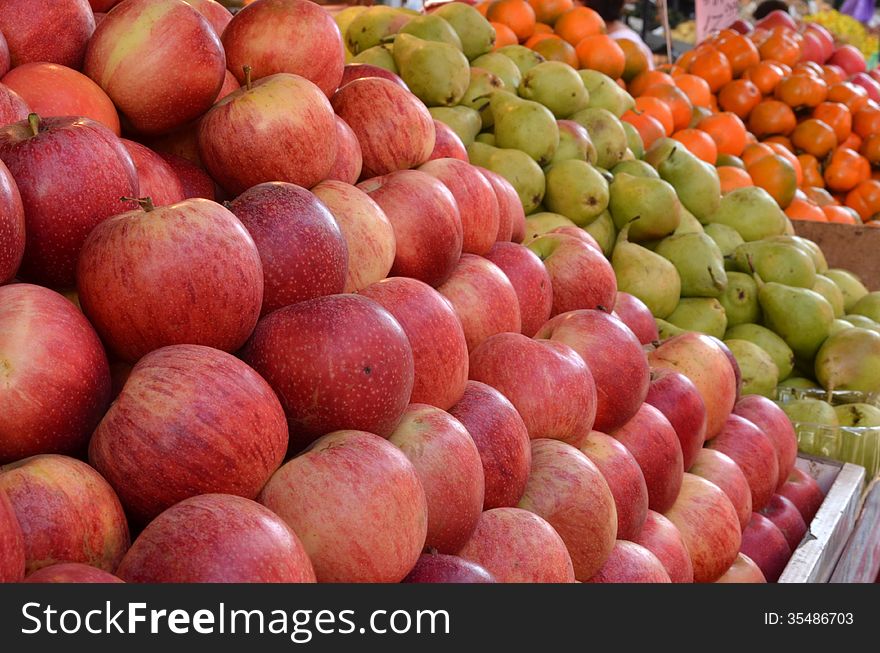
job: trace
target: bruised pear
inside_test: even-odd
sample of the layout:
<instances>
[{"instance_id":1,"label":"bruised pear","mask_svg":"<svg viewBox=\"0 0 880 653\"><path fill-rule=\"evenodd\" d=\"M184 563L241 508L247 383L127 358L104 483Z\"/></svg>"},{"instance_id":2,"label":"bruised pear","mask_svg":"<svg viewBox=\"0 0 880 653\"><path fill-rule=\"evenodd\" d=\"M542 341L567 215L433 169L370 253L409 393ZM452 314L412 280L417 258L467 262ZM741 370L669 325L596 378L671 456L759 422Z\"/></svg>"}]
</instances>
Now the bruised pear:
<instances>
[{"instance_id":1,"label":"bruised pear","mask_svg":"<svg viewBox=\"0 0 880 653\"><path fill-rule=\"evenodd\" d=\"M761 317L761 311L758 299L758 285L750 274L734 271L726 272L727 283L726 287L718 298L725 310L728 320L728 326L758 322Z\"/></svg>"},{"instance_id":2,"label":"bruised pear","mask_svg":"<svg viewBox=\"0 0 880 653\"><path fill-rule=\"evenodd\" d=\"M505 89L515 94L522 81L522 74L514 63L508 58L503 55L496 52L492 52L479 57L471 63L472 67L477 67L489 71L498 77L503 83Z\"/></svg>"},{"instance_id":3,"label":"bruised pear","mask_svg":"<svg viewBox=\"0 0 880 653\"><path fill-rule=\"evenodd\" d=\"M866 329L855 327L840 331L828 337L819 350L815 359L815 371L817 380L828 390L848 390L862 392L868 394L880 392L880 334Z\"/></svg>"},{"instance_id":4,"label":"bruised pear","mask_svg":"<svg viewBox=\"0 0 880 653\"><path fill-rule=\"evenodd\" d=\"M559 144L559 133L554 116L548 109L539 103L521 99L510 93L496 91L491 97L490 106L494 119L494 129L497 145L503 148L516 149L529 155L540 165L546 165L551 161Z\"/></svg>"},{"instance_id":5,"label":"bruised pear","mask_svg":"<svg viewBox=\"0 0 880 653\"><path fill-rule=\"evenodd\" d=\"M609 205L609 187L603 176L592 166L584 161L571 159L552 165L546 173L546 194L543 201L550 211L564 215L580 226L587 225L599 216Z\"/></svg>"},{"instance_id":6,"label":"bruised pear","mask_svg":"<svg viewBox=\"0 0 880 653\"><path fill-rule=\"evenodd\" d=\"M551 212L537 212L527 216L525 223L525 237L523 242L526 243L544 234L561 227L576 227L575 223L568 218L560 214Z\"/></svg>"},{"instance_id":7,"label":"bruised pear","mask_svg":"<svg viewBox=\"0 0 880 653\"><path fill-rule=\"evenodd\" d=\"M428 106L452 106L458 104L469 86L470 80L470 67L468 61L459 49L446 43L423 40L409 34L399 34L395 37L392 52L400 75L414 94Z\"/></svg>"},{"instance_id":8,"label":"bruised pear","mask_svg":"<svg viewBox=\"0 0 880 653\"><path fill-rule=\"evenodd\" d=\"M520 71L521 75L526 75L531 68L547 60L541 54L530 49L522 45L510 45L499 48L496 52L511 60L517 67Z\"/></svg>"},{"instance_id":9,"label":"bruised pear","mask_svg":"<svg viewBox=\"0 0 880 653\"><path fill-rule=\"evenodd\" d=\"M357 55L369 49L382 44L385 39L398 33L400 29L413 19L413 16L403 13L397 9L379 5L358 14L349 25L345 35L347 48L352 54Z\"/></svg>"},{"instance_id":10,"label":"bruised pear","mask_svg":"<svg viewBox=\"0 0 880 653\"><path fill-rule=\"evenodd\" d=\"M606 109L598 108L586 108L571 115L570 119L580 124L586 128L596 149L598 166L607 170L612 168L624 158L625 153L628 148L626 133L617 117Z\"/></svg>"},{"instance_id":11,"label":"bruised pear","mask_svg":"<svg viewBox=\"0 0 880 653\"><path fill-rule=\"evenodd\" d=\"M622 173L615 176L609 188L609 208L616 227L621 229L629 224L629 238L634 241L644 241L662 238L674 232L681 222L681 207L674 188L668 183L660 179L633 176L626 173Z\"/></svg>"},{"instance_id":12,"label":"bruised pear","mask_svg":"<svg viewBox=\"0 0 880 653\"><path fill-rule=\"evenodd\" d=\"M681 297L719 297L727 287L728 282L720 250L711 238L702 233L684 233L663 238L654 251L674 264L681 279Z\"/></svg>"}]
</instances>

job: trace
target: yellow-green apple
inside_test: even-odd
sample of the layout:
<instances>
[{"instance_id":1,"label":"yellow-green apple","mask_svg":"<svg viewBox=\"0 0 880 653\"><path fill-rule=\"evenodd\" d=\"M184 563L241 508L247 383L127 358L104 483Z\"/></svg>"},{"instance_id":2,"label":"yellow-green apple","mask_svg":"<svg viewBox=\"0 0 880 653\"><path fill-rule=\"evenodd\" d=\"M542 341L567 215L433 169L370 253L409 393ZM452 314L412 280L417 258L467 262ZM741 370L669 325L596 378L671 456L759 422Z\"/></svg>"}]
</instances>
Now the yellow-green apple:
<instances>
[{"instance_id":1,"label":"yellow-green apple","mask_svg":"<svg viewBox=\"0 0 880 653\"><path fill-rule=\"evenodd\" d=\"M791 472L785 483L779 488L778 493L793 502L801 514L805 522L809 526L824 501L824 495L818 483L810 475L799 468L795 467Z\"/></svg>"},{"instance_id":2,"label":"yellow-green apple","mask_svg":"<svg viewBox=\"0 0 880 653\"><path fill-rule=\"evenodd\" d=\"M759 513L753 513L752 517L742 534L741 552L750 558L759 567L767 581L771 583L776 582L779 578L792 555L792 551L788 544L784 535L774 523Z\"/></svg>"},{"instance_id":3,"label":"yellow-green apple","mask_svg":"<svg viewBox=\"0 0 880 653\"><path fill-rule=\"evenodd\" d=\"M453 130L443 123L436 120L433 121L435 130L435 144L428 161L445 158L454 158L465 162L469 161L466 149L458 135Z\"/></svg>"},{"instance_id":4,"label":"yellow-green apple","mask_svg":"<svg viewBox=\"0 0 880 653\"><path fill-rule=\"evenodd\" d=\"M493 187L477 168L464 161L452 157L429 161L418 168L437 178L452 192L458 206L463 229L463 239L462 252L480 255L487 253L496 240L499 226L499 211L498 202Z\"/></svg>"},{"instance_id":5,"label":"yellow-green apple","mask_svg":"<svg viewBox=\"0 0 880 653\"><path fill-rule=\"evenodd\" d=\"M361 290L360 294L375 301L388 311L399 323L405 332L413 353L414 369L414 380L410 402L435 406L446 411L462 398L468 378L468 352L465 333L453 307L446 298L426 284L417 280L403 277L392 277L377 282Z\"/></svg>"},{"instance_id":6,"label":"yellow-green apple","mask_svg":"<svg viewBox=\"0 0 880 653\"><path fill-rule=\"evenodd\" d=\"M395 233L396 251L390 274L394 276L404 276L418 279L436 288L451 276L461 256L463 235L461 220L455 198L442 182L428 174L417 170L402 170L361 182L358 186L380 206L391 223Z\"/></svg>"},{"instance_id":7,"label":"yellow-green apple","mask_svg":"<svg viewBox=\"0 0 880 653\"><path fill-rule=\"evenodd\" d=\"M531 466L531 447L526 427L519 413L506 397L490 386L474 381L468 381L462 399L448 411L465 426L476 444L482 463L484 475L484 510L503 507L513 507L518 503L523 494Z\"/></svg>"},{"instance_id":8,"label":"yellow-green apple","mask_svg":"<svg viewBox=\"0 0 880 653\"><path fill-rule=\"evenodd\" d=\"M586 582L595 583L670 583L671 579L660 560L648 549L631 541L620 540L615 542L612 550L602 567Z\"/></svg>"},{"instance_id":9,"label":"yellow-green apple","mask_svg":"<svg viewBox=\"0 0 880 653\"><path fill-rule=\"evenodd\" d=\"M541 327L534 337L564 343L573 348L584 360L590 368L597 390L597 407L595 429L604 432L611 432L622 426L634 416L646 399L651 378L646 356L639 341L623 322L608 313L598 310L573 310L556 316Z\"/></svg>"},{"instance_id":10,"label":"yellow-green apple","mask_svg":"<svg viewBox=\"0 0 880 653\"><path fill-rule=\"evenodd\" d=\"M11 58L7 40L0 29L0 77L4 76L11 68Z\"/></svg>"},{"instance_id":11,"label":"yellow-green apple","mask_svg":"<svg viewBox=\"0 0 880 653\"><path fill-rule=\"evenodd\" d=\"M123 144L134 162L138 177L138 188L137 197L149 197L155 206L165 206L186 200L181 182L174 171L159 155L143 145L127 139L122 139Z\"/></svg>"},{"instance_id":12,"label":"yellow-green apple","mask_svg":"<svg viewBox=\"0 0 880 653\"><path fill-rule=\"evenodd\" d=\"M89 446L89 461L116 490L129 515L139 523L145 523L177 502L199 494L219 492L254 498L285 457L288 441L284 413L269 385L252 369L229 353L198 345L173 345L147 354L134 367L121 392L95 431Z\"/></svg>"},{"instance_id":13,"label":"yellow-green apple","mask_svg":"<svg viewBox=\"0 0 880 653\"><path fill-rule=\"evenodd\" d=\"M605 256L585 242L568 234L544 234L529 243L528 247L539 256L548 270L552 281L553 291L553 305L552 314L556 315L578 309L599 309L611 312L616 301L617 285L615 273Z\"/></svg>"},{"instance_id":14,"label":"yellow-green apple","mask_svg":"<svg viewBox=\"0 0 880 653\"><path fill-rule=\"evenodd\" d=\"M226 61L220 40L208 21L193 8L181 0L124 0L103 19L88 44L82 71L104 90L134 130L146 134L162 134L200 117L213 104L224 80Z\"/></svg>"},{"instance_id":15,"label":"yellow-green apple","mask_svg":"<svg viewBox=\"0 0 880 653\"><path fill-rule=\"evenodd\" d=\"M694 578L693 567L689 553L681 534L676 526L663 515L654 511L648 510L647 516L640 532L632 541L651 551L663 565L672 583L692 583Z\"/></svg>"},{"instance_id":16,"label":"yellow-green apple","mask_svg":"<svg viewBox=\"0 0 880 653\"><path fill-rule=\"evenodd\" d=\"M797 508L791 500L779 494L774 494L770 501L759 513L775 524L783 534L791 550L795 550L803 539L807 531L807 526Z\"/></svg>"},{"instance_id":17,"label":"yellow-green apple","mask_svg":"<svg viewBox=\"0 0 880 653\"><path fill-rule=\"evenodd\" d=\"M542 517L554 528L563 540L570 555L576 579L582 581L590 579L602 566L610 554L615 542L618 524L614 498L608 484L597 466L580 450L560 440L536 439L531 442L532 464L525 490L518 506Z\"/></svg>"},{"instance_id":18,"label":"yellow-green apple","mask_svg":"<svg viewBox=\"0 0 880 653\"><path fill-rule=\"evenodd\" d=\"M6 39L10 53L12 67L31 62L43 62L58 63L78 70L82 64L86 46L95 29L95 20L88 0L31 0L27 2L14 1L0 3L0 28Z\"/></svg>"},{"instance_id":19,"label":"yellow-green apple","mask_svg":"<svg viewBox=\"0 0 880 653\"><path fill-rule=\"evenodd\" d=\"M715 581L717 583L765 583L767 582L761 570L754 561L747 556L740 552L731 566L722 576Z\"/></svg>"},{"instance_id":20,"label":"yellow-green apple","mask_svg":"<svg viewBox=\"0 0 880 653\"><path fill-rule=\"evenodd\" d=\"M215 493L196 496L173 505L152 520L138 536L116 570L116 574L127 583L315 583L315 575L311 563L300 539L281 518L260 504L239 496Z\"/></svg>"},{"instance_id":21,"label":"yellow-green apple","mask_svg":"<svg viewBox=\"0 0 880 653\"><path fill-rule=\"evenodd\" d=\"M320 199L333 215L345 239L348 250L348 264L344 292L355 292L387 277L395 259L396 243L393 227L380 206L359 188L336 180L326 180L311 188L312 192Z\"/></svg>"},{"instance_id":22,"label":"yellow-green apple","mask_svg":"<svg viewBox=\"0 0 880 653\"><path fill-rule=\"evenodd\" d=\"M329 102L319 88L304 78L292 74L280 73L249 83L218 101L200 120L198 126L198 147L201 160L212 177L229 193L237 195L257 184L274 181L283 181L309 188L326 178L335 161L337 153L336 119Z\"/></svg>"},{"instance_id":23,"label":"yellow-green apple","mask_svg":"<svg viewBox=\"0 0 880 653\"><path fill-rule=\"evenodd\" d=\"M53 287L69 287L74 284L77 259L85 239L96 225L131 206L120 202L120 197L132 197L137 192L137 174L133 161L119 138L104 126L87 118L63 117L40 118L34 113L27 120L0 128L0 158L7 166L20 192L25 214L27 239L20 274L21 278Z\"/></svg>"},{"instance_id":24,"label":"yellow-green apple","mask_svg":"<svg viewBox=\"0 0 880 653\"><path fill-rule=\"evenodd\" d=\"M167 345L180 344L204 345L231 352L241 347L252 332L259 316L263 295L263 272L257 247L242 223L226 208L208 200L196 198L154 209L147 201L144 208L123 213L102 223L93 230L84 244L77 268L77 288L81 306L110 350L123 360L133 363L149 352Z\"/></svg>"},{"instance_id":25,"label":"yellow-green apple","mask_svg":"<svg viewBox=\"0 0 880 653\"><path fill-rule=\"evenodd\" d=\"M595 418L597 401L595 383L589 368L580 356L569 346L559 342L534 340L517 333L502 333L490 337L470 354L470 378L487 384L497 389L510 400L522 417L531 438L558 439L569 442L578 442L592 430Z\"/></svg>"},{"instance_id":26,"label":"yellow-green apple","mask_svg":"<svg viewBox=\"0 0 880 653\"><path fill-rule=\"evenodd\" d=\"M705 404L697 388L690 379L679 372L668 368L658 368L651 371L651 381L645 401L663 413L675 430L682 452L684 471L690 469L704 444L707 426L707 416Z\"/></svg>"},{"instance_id":27,"label":"yellow-green apple","mask_svg":"<svg viewBox=\"0 0 880 653\"><path fill-rule=\"evenodd\" d=\"M489 337L496 334L508 332L520 333L521 329L521 322L518 298L515 290L506 275L495 264L480 256L473 254L462 254L458 264L450 277L437 289L451 304L461 323L467 344L468 351L472 352Z\"/></svg>"},{"instance_id":28,"label":"yellow-green apple","mask_svg":"<svg viewBox=\"0 0 880 653\"><path fill-rule=\"evenodd\" d=\"M219 37L223 32L233 17L231 13L225 6L214 0L183 0L206 18L213 28Z\"/></svg>"},{"instance_id":29,"label":"yellow-green apple","mask_svg":"<svg viewBox=\"0 0 880 653\"><path fill-rule=\"evenodd\" d=\"M337 153L333 165L327 175L327 180L338 180L350 184L355 184L360 177L362 166L362 156L360 145L354 132L342 118L336 116Z\"/></svg>"},{"instance_id":30,"label":"yellow-green apple","mask_svg":"<svg viewBox=\"0 0 880 653\"><path fill-rule=\"evenodd\" d=\"M18 93L7 85L0 83L0 127L12 124L26 119L31 111L30 107Z\"/></svg>"},{"instance_id":31,"label":"yellow-green apple","mask_svg":"<svg viewBox=\"0 0 880 653\"><path fill-rule=\"evenodd\" d=\"M628 293L618 291L614 307L614 311L617 315L630 329L644 346L659 340L659 334L656 321L647 306L638 298Z\"/></svg>"},{"instance_id":32,"label":"yellow-green apple","mask_svg":"<svg viewBox=\"0 0 880 653\"><path fill-rule=\"evenodd\" d=\"M740 522L741 528L745 528L751 518L752 510L752 500L751 491L747 480L742 470L728 455L714 449L702 448L698 453L692 465L688 471L711 482L721 489L728 497L737 513Z\"/></svg>"},{"instance_id":33,"label":"yellow-green apple","mask_svg":"<svg viewBox=\"0 0 880 653\"><path fill-rule=\"evenodd\" d=\"M766 505L776 490L778 483L778 464L775 450L771 441L755 424L737 415L730 415L719 435L706 445L711 448L726 454L740 467L748 482L752 498L752 511L759 511Z\"/></svg>"},{"instance_id":34,"label":"yellow-green apple","mask_svg":"<svg viewBox=\"0 0 880 653\"><path fill-rule=\"evenodd\" d=\"M15 276L25 251L25 217L20 194L13 178L7 167L0 160L0 285L4 284L9 281Z\"/></svg>"},{"instance_id":35,"label":"yellow-green apple","mask_svg":"<svg viewBox=\"0 0 880 653\"><path fill-rule=\"evenodd\" d=\"M389 440L403 452L413 465L424 489L427 505L428 524L425 545L427 549L449 554L457 553L474 532L484 502L484 476L479 452L471 436L460 422L441 409L425 404L410 404Z\"/></svg>"},{"instance_id":36,"label":"yellow-green apple","mask_svg":"<svg viewBox=\"0 0 880 653\"><path fill-rule=\"evenodd\" d=\"M681 487L683 468L681 448L674 429L664 415L650 404L644 403L630 420L610 434L625 446L637 461L643 473L647 487L650 509L663 513L673 505Z\"/></svg>"},{"instance_id":37,"label":"yellow-green apple","mask_svg":"<svg viewBox=\"0 0 880 653\"><path fill-rule=\"evenodd\" d=\"M214 201L216 197L213 181L202 168L182 157L169 153L157 153L174 172L180 182L183 193L185 199L200 198Z\"/></svg>"},{"instance_id":38,"label":"yellow-green apple","mask_svg":"<svg viewBox=\"0 0 880 653\"><path fill-rule=\"evenodd\" d=\"M401 581L415 565L422 551L427 531L428 511L425 493L416 470L404 454L390 442L374 434L361 431L343 430L321 437L309 449L285 464L271 478L261 492L259 501L279 516L299 535L312 562L318 582L376 582L395 583Z\"/></svg>"},{"instance_id":39,"label":"yellow-green apple","mask_svg":"<svg viewBox=\"0 0 880 653\"><path fill-rule=\"evenodd\" d=\"M575 579L571 557L562 538L547 521L530 511L512 507L499 507L482 512L474 534L459 554L463 558L482 566L500 583L572 583Z\"/></svg>"},{"instance_id":40,"label":"yellow-green apple","mask_svg":"<svg viewBox=\"0 0 880 653\"><path fill-rule=\"evenodd\" d=\"M4 380L0 390L0 463L13 461L41 453L77 453L84 449L89 437L109 404L111 381L107 358L98 336L81 312L63 296L42 287L28 284L14 284L0 287L0 366Z\"/></svg>"},{"instance_id":41,"label":"yellow-green apple","mask_svg":"<svg viewBox=\"0 0 880 653\"><path fill-rule=\"evenodd\" d=\"M498 240L484 257L501 269L512 285L517 297L521 320L521 333L532 338L540 327L549 319L552 307L552 282L546 268L536 254L521 244Z\"/></svg>"},{"instance_id":42,"label":"yellow-green apple","mask_svg":"<svg viewBox=\"0 0 880 653\"><path fill-rule=\"evenodd\" d=\"M775 449L778 463L778 481L777 490L784 484L794 468L798 449L797 437L791 421L783 410L774 402L760 395L748 395L741 398L734 407L734 413L752 422L769 438Z\"/></svg>"},{"instance_id":43,"label":"yellow-green apple","mask_svg":"<svg viewBox=\"0 0 880 653\"><path fill-rule=\"evenodd\" d=\"M4 492L0 490L0 583L11 583L20 582L24 577L26 559L23 535L12 505Z\"/></svg>"},{"instance_id":44,"label":"yellow-green apple","mask_svg":"<svg viewBox=\"0 0 880 653\"><path fill-rule=\"evenodd\" d=\"M333 215L315 195L300 186L284 182L270 182L257 185L246 191L229 204L231 211L239 218L254 240L262 263L264 286L261 314L265 315L279 308L321 296L337 294L343 292L348 266L348 251L345 239Z\"/></svg>"},{"instance_id":45,"label":"yellow-green apple","mask_svg":"<svg viewBox=\"0 0 880 653\"><path fill-rule=\"evenodd\" d=\"M728 570L735 560L741 544L741 527L735 510L726 494L713 483L690 473L685 473L680 493L672 507L663 514L678 528L690 555L694 573L694 581L699 583L714 582Z\"/></svg>"},{"instance_id":46,"label":"yellow-green apple","mask_svg":"<svg viewBox=\"0 0 880 653\"><path fill-rule=\"evenodd\" d=\"M345 65L343 71L342 78L339 84L339 88L341 88L350 82L365 77L378 77L386 79L393 82L405 90L409 91L409 88L403 80L395 73L384 68L370 64L353 62Z\"/></svg>"},{"instance_id":47,"label":"yellow-green apple","mask_svg":"<svg viewBox=\"0 0 880 653\"><path fill-rule=\"evenodd\" d=\"M420 556L416 564L403 581L403 583L466 583L470 584L495 583L494 577L480 565L457 556L437 553L427 553Z\"/></svg>"},{"instance_id":48,"label":"yellow-green apple","mask_svg":"<svg viewBox=\"0 0 880 653\"><path fill-rule=\"evenodd\" d=\"M120 135L120 122L115 106L105 92L90 78L77 71L63 65L41 62L20 65L3 77L2 83L19 94L32 111L43 117L58 116L84 116L104 125L116 134Z\"/></svg>"},{"instance_id":49,"label":"yellow-green apple","mask_svg":"<svg viewBox=\"0 0 880 653\"><path fill-rule=\"evenodd\" d=\"M29 575L23 582L28 583L124 583L119 577L111 573L86 564L73 562L60 562L40 569Z\"/></svg>"},{"instance_id":50,"label":"yellow-green apple","mask_svg":"<svg viewBox=\"0 0 880 653\"><path fill-rule=\"evenodd\" d=\"M499 174L478 166L479 171L489 180L495 192L499 208L499 229L496 237L496 241L511 241L517 243L522 243L525 236L525 216L523 207L516 190L508 180Z\"/></svg>"},{"instance_id":51,"label":"yellow-green apple","mask_svg":"<svg viewBox=\"0 0 880 653\"><path fill-rule=\"evenodd\" d=\"M725 352L708 336L693 332L689 332L669 339L648 354L651 369L666 368L675 370L683 374L691 380L697 388L704 402L707 413L706 440L714 438L721 430L736 401L737 391L737 383L734 371Z\"/></svg>"},{"instance_id":52,"label":"yellow-green apple","mask_svg":"<svg viewBox=\"0 0 880 653\"><path fill-rule=\"evenodd\" d=\"M395 318L375 301L356 295L334 295L317 298L282 308L266 316L260 321L242 353L243 359L266 379L278 395L288 420L292 452L299 451L322 435L342 429L367 430L386 438L392 433L409 402L413 386L413 353L405 332Z\"/></svg>"},{"instance_id":53,"label":"yellow-green apple","mask_svg":"<svg viewBox=\"0 0 880 653\"><path fill-rule=\"evenodd\" d=\"M261 0L247 6L237 13L222 33L222 42L226 52L228 66L243 82L242 67L247 64L253 68L254 80L278 73L292 73L313 81L328 97L336 90L341 80L345 57L343 45L339 30L333 18L323 7L307 0Z\"/></svg>"},{"instance_id":54,"label":"yellow-green apple","mask_svg":"<svg viewBox=\"0 0 880 653\"><path fill-rule=\"evenodd\" d=\"M56 454L46 454L31 457L0 467L0 493L6 493L22 531L26 557L26 574L58 562L83 562L107 571L114 570L130 545L127 521L118 497L104 478L90 466L76 459Z\"/></svg>"},{"instance_id":55,"label":"yellow-green apple","mask_svg":"<svg viewBox=\"0 0 880 653\"><path fill-rule=\"evenodd\" d=\"M363 157L362 178L373 177L420 165L429 159L435 144L435 134L433 120L427 109L415 95L391 81L375 77L354 79L338 90L333 96L331 101L334 110L354 131L360 144Z\"/></svg>"},{"instance_id":56,"label":"yellow-green apple","mask_svg":"<svg viewBox=\"0 0 880 653\"><path fill-rule=\"evenodd\" d=\"M644 476L636 460L623 444L611 437L598 431L593 431L577 445L581 452L585 454L599 470L607 483L613 497L617 516L617 538L635 541L636 537L641 531L648 512L648 494Z\"/></svg>"}]
</instances>

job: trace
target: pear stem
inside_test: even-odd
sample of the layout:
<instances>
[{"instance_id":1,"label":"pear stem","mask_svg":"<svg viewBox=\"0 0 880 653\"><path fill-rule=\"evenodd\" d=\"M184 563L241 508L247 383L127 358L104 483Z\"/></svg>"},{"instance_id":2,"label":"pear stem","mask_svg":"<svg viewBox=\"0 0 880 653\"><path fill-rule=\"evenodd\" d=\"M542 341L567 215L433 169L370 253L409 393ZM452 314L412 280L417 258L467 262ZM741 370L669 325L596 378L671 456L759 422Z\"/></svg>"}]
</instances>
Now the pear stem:
<instances>
[{"instance_id":1,"label":"pear stem","mask_svg":"<svg viewBox=\"0 0 880 653\"><path fill-rule=\"evenodd\" d=\"M243 67L244 77L244 85L247 91L252 90L252 67L246 63Z\"/></svg>"},{"instance_id":2,"label":"pear stem","mask_svg":"<svg viewBox=\"0 0 880 653\"><path fill-rule=\"evenodd\" d=\"M37 113L30 113L27 119L33 136L37 136L39 133L41 123L41 119Z\"/></svg>"},{"instance_id":3,"label":"pear stem","mask_svg":"<svg viewBox=\"0 0 880 653\"><path fill-rule=\"evenodd\" d=\"M135 202L146 212L152 212L155 208L153 201L151 197L138 198L128 197L122 196L119 201L126 202Z\"/></svg>"}]
</instances>

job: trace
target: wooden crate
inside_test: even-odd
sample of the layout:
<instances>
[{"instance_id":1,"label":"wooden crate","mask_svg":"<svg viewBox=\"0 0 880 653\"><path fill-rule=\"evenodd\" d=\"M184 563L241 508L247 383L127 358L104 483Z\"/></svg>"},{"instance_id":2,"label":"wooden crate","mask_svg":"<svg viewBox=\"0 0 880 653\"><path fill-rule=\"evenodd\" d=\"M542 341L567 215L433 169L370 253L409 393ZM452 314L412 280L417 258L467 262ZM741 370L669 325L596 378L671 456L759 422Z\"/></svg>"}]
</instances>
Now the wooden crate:
<instances>
[{"instance_id":1,"label":"wooden crate","mask_svg":"<svg viewBox=\"0 0 880 653\"><path fill-rule=\"evenodd\" d=\"M872 482L867 490L857 522L832 576L829 582L836 583L874 583L880 575L880 476Z\"/></svg>"},{"instance_id":2,"label":"wooden crate","mask_svg":"<svg viewBox=\"0 0 880 653\"><path fill-rule=\"evenodd\" d=\"M846 269L856 273L869 290L880 290L880 229L861 226L803 221L793 221L796 234L817 243L823 252L830 267Z\"/></svg>"}]
</instances>

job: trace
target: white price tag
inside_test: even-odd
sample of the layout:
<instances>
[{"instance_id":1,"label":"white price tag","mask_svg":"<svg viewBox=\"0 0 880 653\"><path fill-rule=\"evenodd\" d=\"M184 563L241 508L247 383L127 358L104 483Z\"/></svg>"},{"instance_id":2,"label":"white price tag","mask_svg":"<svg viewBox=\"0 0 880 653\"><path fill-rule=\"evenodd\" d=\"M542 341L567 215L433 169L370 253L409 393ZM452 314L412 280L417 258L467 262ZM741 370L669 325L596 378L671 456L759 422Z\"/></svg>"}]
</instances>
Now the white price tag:
<instances>
[{"instance_id":1,"label":"white price tag","mask_svg":"<svg viewBox=\"0 0 880 653\"><path fill-rule=\"evenodd\" d=\"M739 0L695 0L697 44L701 42L714 32L728 27L738 18Z\"/></svg>"}]
</instances>

